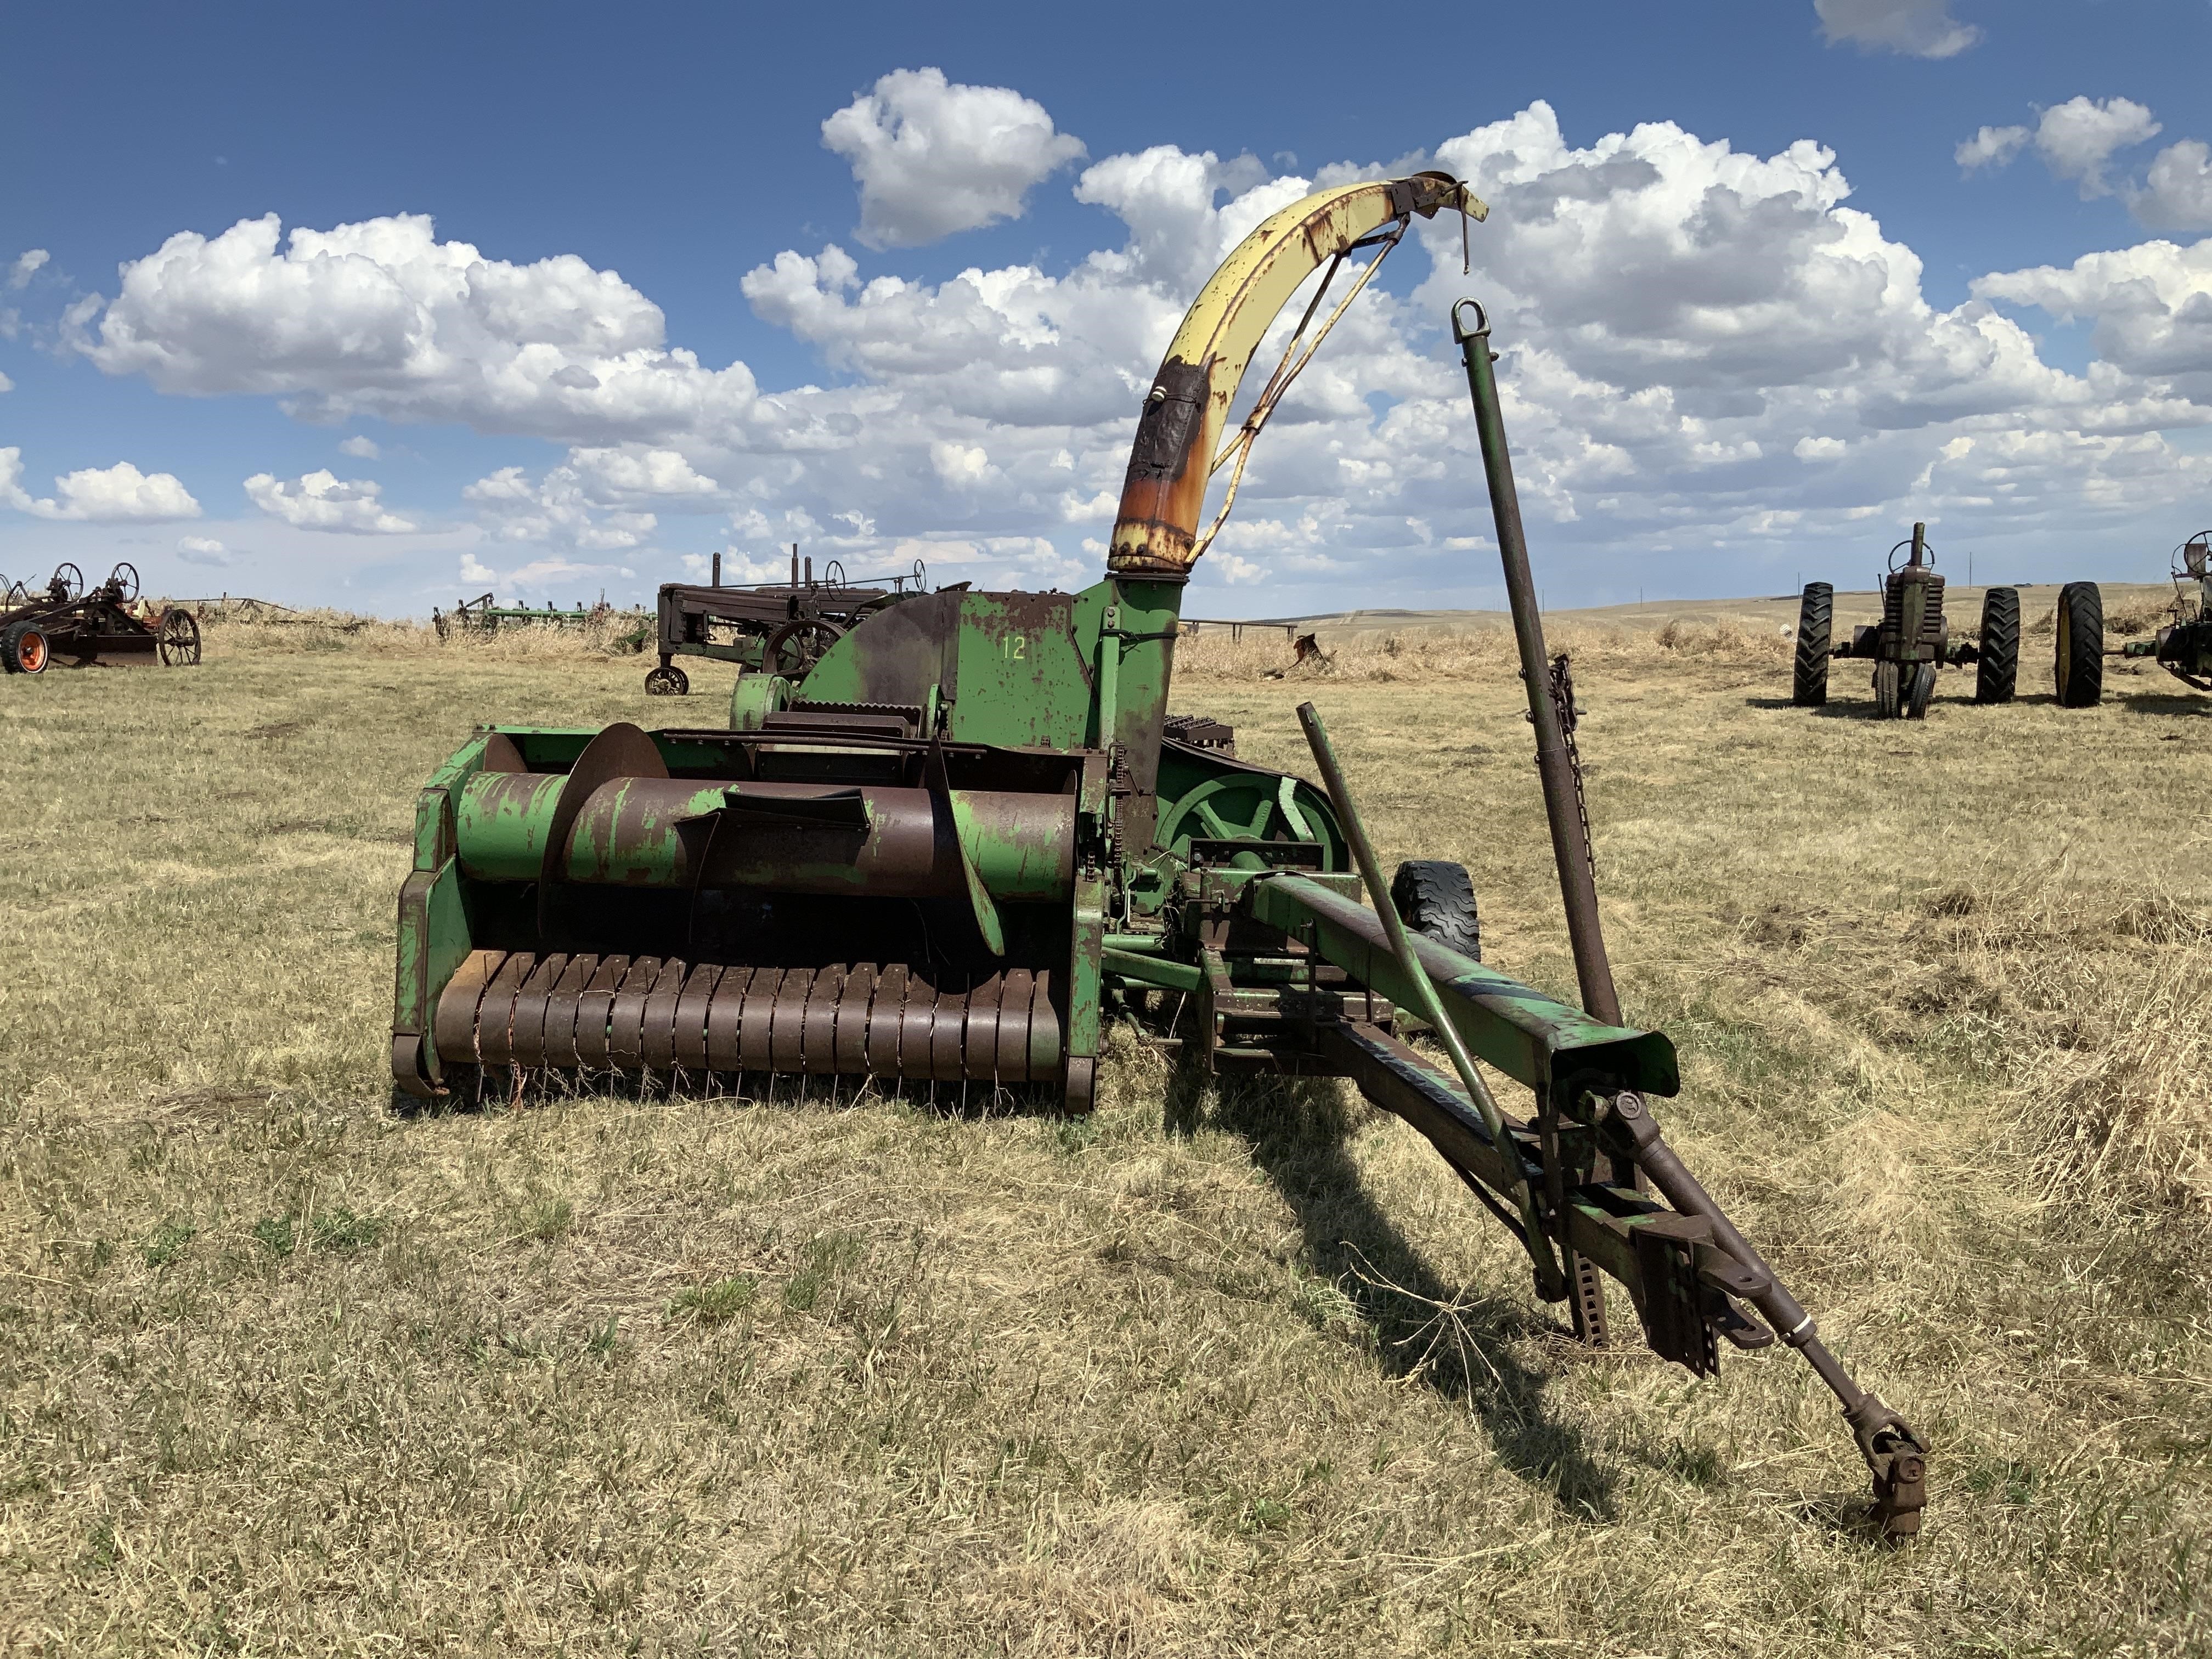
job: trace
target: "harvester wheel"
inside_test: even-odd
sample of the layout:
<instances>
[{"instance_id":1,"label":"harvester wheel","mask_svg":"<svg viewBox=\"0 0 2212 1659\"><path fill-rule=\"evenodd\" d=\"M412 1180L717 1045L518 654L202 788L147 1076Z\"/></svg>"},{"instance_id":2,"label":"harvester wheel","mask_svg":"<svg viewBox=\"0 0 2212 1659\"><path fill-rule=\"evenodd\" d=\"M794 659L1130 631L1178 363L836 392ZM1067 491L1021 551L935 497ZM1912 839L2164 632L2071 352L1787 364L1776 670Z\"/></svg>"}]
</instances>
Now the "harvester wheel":
<instances>
[{"instance_id":1,"label":"harvester wheel","mask_svg":"<svg viewBox=\"0 0 2212 1659\"><path fill-rule=\"evenodd\" d=\"M2073 582L2062 587L2056 614L2055 676L2057 703L2065 708L2094 707L2101 701L2104 633L2100 589L2094 582Z\"/></svg>"},{"instance_id":2,"label":"harvester wheel","mask_svg":"<svg viewBox=\"0 0 2212 1659\"><path fill-rule=\"evenodd\" d=\"M1876 662L1872 682L1877 718L1887 720L1899 718L1901 711L1902 665L1893 661L1883 660Z\"/></svg>"},{"instance_id":3,"label":"harvester wheel","mask_svg":"<svg viewBox=\"0 0 2212 1659\"><path fill-rule=\"evenodd\" d=\"M1904 718L1923 720L1932 697L1936 677L1936 665L1932 662L1921 662L1912 665L1908 677L1904 678Z\"/></svg>"},{"instance_id":4,"label":"harvester wheel","mask_svg":"<svg viewBox=\"0 0 2212 1659\"><path fill-rule=\"evenodd\" d=\"M2021 631L2018 590L2011 587L1992 587L1985 596L1980 629L1976 687L1976 702L1989 704L2008 703L2015 696Z\"/></svg>"},{"instance_id":5,"label":"harvester wheel","mask_svg":"<svg viewBox=\"0 0 2212 1659\"><path fill-rule=\"evenodd\" d=\"M161 660L166 665L196 665L201 659L201 636L196 617L188 610L172 608L165 611L161 621L157 644Z\"/></svg>"},{"instance_id":6,"label":"harvester wheel","mask_svg":"<svg viewBox=\"0 0 2212 1659\"><path fill-rule=\"evenodd\" d=\"M33 623L21 621L0 632L0 671L36 675L46 669L52 653L46 635Z\"/></svg>"},{"instance_id":7,"label":"harvester wheel","mask_svg":"<svg viewBox=\"0 0 2212 1659\"><path fill-rule=\"evenodd\" d=\"M671 665L663 665L648 672L645 680L645 690L648 696L686 696L689 690L688 677L681 669Z\"/></svg>"},{"instance_id":8,"label":"harvester wheel","mask_svg":"<svg viewBox=\"0 0 2212 1659\"><path fill-rule=\"evenodd\" d=\"M1800 622L1796 634L1792 702L1798 707L1821 707L1826 703L1832 626L1833 593L1832 583L1817 582L1806 585L1802 597Z\"/></svg>"},{"instance_id":9,"label":"harvester wheel","mask_svg":"<svg viewBox=\"0 0 2212 1659\"><path fill-rule=\"evenodd\" d=\"M1401 862L1393 878L1389 897L1402 921L1422 936L1480 963L1481 959L1480 932L1476 896L1466 866L1451 861L1425 860Z\"/></svg>"}]
</instances>

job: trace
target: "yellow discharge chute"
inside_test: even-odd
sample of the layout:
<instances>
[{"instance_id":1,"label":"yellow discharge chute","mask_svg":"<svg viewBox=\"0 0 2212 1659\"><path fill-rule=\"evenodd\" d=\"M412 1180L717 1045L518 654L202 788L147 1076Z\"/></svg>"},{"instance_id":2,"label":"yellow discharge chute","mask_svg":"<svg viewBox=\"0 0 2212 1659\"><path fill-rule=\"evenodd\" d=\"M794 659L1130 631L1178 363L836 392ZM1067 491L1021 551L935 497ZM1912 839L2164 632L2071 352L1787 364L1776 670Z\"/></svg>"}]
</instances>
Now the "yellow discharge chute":
<instances>
[{"instance_id":1,"label":"yellow discharge chute","mask_svg":"<svg viewBox=\"0 0 2212 1659\"><path fill-rule=\"evenodd\" d=\"M1185 317L1147 393L1110 545L1109 569L1116 574L1154 578L1182 576L1202 554L1232 499L1254 437L1292 379L1416 215L1426 218L1448 209L1481 221L1488 209L1458 180L1443 173L1425 172L1399 179L1367 182L1316 192L1271 216L1234 250L1206 284ZM1309 275L1369 246L1378 251L1311 342L1300 345L1322 295L1317 295L1282 360L1235 439L1217 453L1229 410L1252 355L1277 314ZM1218 466L1234 459L1229 499L1205 537L1198 533L1208 481Z\"/></svg>"}]
</instances>

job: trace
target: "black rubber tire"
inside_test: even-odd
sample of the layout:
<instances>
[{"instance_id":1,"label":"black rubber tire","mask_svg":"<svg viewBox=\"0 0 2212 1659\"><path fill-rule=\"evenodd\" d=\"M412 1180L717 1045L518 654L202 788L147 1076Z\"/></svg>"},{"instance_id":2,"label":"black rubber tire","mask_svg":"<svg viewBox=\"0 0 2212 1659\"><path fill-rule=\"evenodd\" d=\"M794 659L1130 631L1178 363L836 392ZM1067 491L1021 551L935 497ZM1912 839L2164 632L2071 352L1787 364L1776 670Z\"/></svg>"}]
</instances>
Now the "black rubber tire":
<instances>
[{"instance_id":1,"label":"black rubber tire","mask_svg":"<svg viewBox=\"0 0 2212 1659\"><path fill-rule=\"evenodd\" d=\"M1888 660L1877 660L1874 670L1872 683L1877 718L1886 720L1899 719L1902 711L1903 665Z\"/></svg>"},{"instance_id":2,"label":"black rubber tire","mask_svg":"<svg viewBox=\"0 0 2212 1659\"><path fill-rule=\"evenodd\" d=\"M1480 963L1482 959L1480 921L1476 897L1470 876L1464 866L1447 860L1419 860L1401 863L1394 877L1389 894L1391 902L1406 925L1431 940Z\"/></svg>"},{"instance_id":3,"label":"black rubber tire","mask_svg":"<svg viewBox=\"0 0 2212 1659\"><path fill-rule=\"evenodd\" d=\"M40 673L46 668L52 659L51 643L44 630L33 623L27 621L15 623L0 633L0 670L10 673Z\"/></svg>"},{"instance_id":4,"label":"black rubber tire","mask_svg":"<svg viewBox=\"0 0 2212 1659\"><path fill-rule=\"evenodd\" d=\"M2021 631L2019 593L2013 587L1992 587L1985 594L1979 635L1975 699L1978 704L2000 704L2013 702L2016 693Z\"/></svg>"},{"instance_id":5,"label":"black rubber tire","mask_svg":"<svg viewBox=\"0 0 2212 1659\"><path fill-rule=\"evenodd\" d=\"M2065 708L2092 708L2101 702L2104 634L2100 588L2094 582L2073 582L2062 587L2056 615L2054 666L2057 703Z\"/></svg>"},{"instance_id":6,"label":"black rubber tire","mask_svg":"<svg viewBox=\"0 0 2212 1659\"><path fill-rule=\"evenodd\" d=\"M687 696L689 690L688 677L683 670L672 665L664 665L649 671L645 679L645 690L648 696Z\"/></svg>"},{"instance_id":7,"label":"black rubber tire","mask_svg":"<svg viewBox=\"0 0 2212 1659\"><path fill-rule=\"evenodd\" d=\"M1913 665L1901 675L1903 717L1912 720L1923 720L1934 692L1937 670L1935 662L1923 662Z\"/></svg>"},{"instance_id":8,"label":"black rubber tire","mask_svg":"<svg viewBox=\"0 0 2212 1659\"><path fill-rule=\"evenodd\" d=\"M1826 704L1832 628L1833 592L1832 584L1817 582L1806 585L1801 601L1801 612L1796 642L1792 702L1797 707L1820 707Z\"/></svg>"}]
</instances>

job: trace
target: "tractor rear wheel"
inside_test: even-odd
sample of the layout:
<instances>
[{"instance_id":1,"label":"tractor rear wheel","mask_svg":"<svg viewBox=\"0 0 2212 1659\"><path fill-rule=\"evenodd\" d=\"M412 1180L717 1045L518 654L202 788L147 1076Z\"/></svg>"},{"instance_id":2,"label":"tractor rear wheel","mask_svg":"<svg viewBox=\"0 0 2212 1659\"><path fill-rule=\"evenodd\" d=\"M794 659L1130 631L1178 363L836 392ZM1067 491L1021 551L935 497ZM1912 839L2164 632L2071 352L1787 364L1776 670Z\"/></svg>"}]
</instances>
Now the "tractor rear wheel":
<instances>
[{"instance_id":1,"label":"tractor rear wheel","mask_svg":"<svg viewBox=\"0 0 2212 1659\"><path fill-rule=\"evenodd\" d=\"M1900 713L1902 679L1902 664L1881 659L1875 664L1872 681L1877 718L1887 720L1899 718Z\"/></svg>"},{"instance_id":2,"label":"tractor rear wheel","mask_svg":"<svg viewBox=\"0 0 2212 1659\"><path fill-rule=\"evenodd\" d=\"M51 659L51 646L46 634L33 623L20 622L0 632L0 671L14 673L38 674L46 669Z\"/></svg>"},{"instance_id":3,"label":"tractor rear wheel","mask_svg":"<svg viewBox=\"0 0 2212 1659\"><path fill-rule=\"evenodd\" d=\"M2057 702L2066 708L2094 707L2102 700L2103 621L2100 589L2094 582L2073 582L2062 587L2056 615L2055 675Z\"/></svg>"},{"instance_id":4,"label":"tractor rear wheel","mask_svg":"<svg viewBox=\"0 0 2212 1659\"><path fill-rule=\"evenodd\" d=\"M1798 707L1821 707L1826 703L1832 626L1833 590L1830 583L1818 582L1806 585L1802 596L1800 622L1796 634L1792 702Z\"/></svg>"},{"instance_id":5,"label":"tractor rear wheel","mask_svg":"<svg viewBox=\"0 0 2212 1659\"><path fill-rule=\"evenodd\" d=\"M645 690L648 696L686 696L689 690L688 678L683 670L672 665L662 665L648 672L645 680Z\"/></svg>"},{"instance_id":6,"label":"tractor rear wheel","mask_svg":"<svg viewBox=\"0 0 2212 1659\"><path fill-rule=\"evenodd\" d=\"M1904 718L1923 720L1932 697L1937 672L1936 665L1932 662L1921 662L1911 665L1903 678Z\"/></svg>"},{"instance_id":7,"label":"tractor rear wheel","mask_svg":"<svg viewBox=\"0 0 2212 1659\"><path fill-rule=\"evenodd\" d=\"M1406 925L1431 940L1479 963L1481 959L1480 930L1476 896L1469 873L1462 864L1444 860L1423 860L1401 862L1394 876L1389 897Z\"/></svg>"},{"instance_id":8,"label":"tractor rear wheel","mask_svg":"<svg viewBox=\"0 0 2212 1659\"><path fill-rule=\"evenodd\" d=\"M2010 702L2015 696L2020 642L2020 602L2017 590L2011 587L1992 587L1985 594L1981 622L1975 696L1978 703L1994 704Z\"/></svg>"}]
</instances>

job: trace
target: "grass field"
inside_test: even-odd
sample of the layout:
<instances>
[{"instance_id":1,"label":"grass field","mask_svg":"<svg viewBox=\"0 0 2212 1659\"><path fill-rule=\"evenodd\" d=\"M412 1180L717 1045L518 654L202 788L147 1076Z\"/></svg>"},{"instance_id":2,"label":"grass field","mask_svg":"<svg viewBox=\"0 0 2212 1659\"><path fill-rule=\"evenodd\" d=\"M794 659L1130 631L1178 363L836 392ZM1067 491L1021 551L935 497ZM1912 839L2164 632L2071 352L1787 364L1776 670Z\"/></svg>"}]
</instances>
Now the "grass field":
<instances>
[{"instance_id":1,"label":"grass field","mask_svg":"<svg viewBox=\"0 0 2212 1659\"><path fill-rule=\"evenodd\" d=\"M712 720L727 681L702 672L688 706L646 700L641 661L553 645L440 651L407 630L215 629L204 665L0 681L0 1651L28 1653L2171 1655L2204 1651L2212 1445L2212 1107L2205 1103L2212 916L2204 775L2212 702L2116 664L2104 708L2057 709L2040 650L2012 708L1974 707L1969 673L1946 673L1925 724L1876 724L1857 668L1838 664L1828 710L1788 708L1786 641L1725 621L1673 634L1573 626L1604 907L1630 1017L1675 1037L1686 1088L1661 1115L1680 1150L1820 1317L1836 1349L1935 1443L1927 1534L1893 1553L1857 1530L1865 1476L1826 1393L1790 1356L1731 1359L1718 1382L1563 1340L1506 1242L1413 1132L1324 1086L1212 1091L1119 1036L1094 1120L963 1116L878 1096L667 1100L597 1094L410 1118L391 1111L386 1077L391 933L416 787L476 721ZM1280 641L1192 646L1176 702L1233 721L1249 759L1299 768L1295 702L1322 706L1386 858L1462 859L1481 890L1492 960L1549 988L1571 985L1516 681L1501 639L1414 634L1344 646L1335 674L1267 682Z\"/></svg>"}]
</instances>

